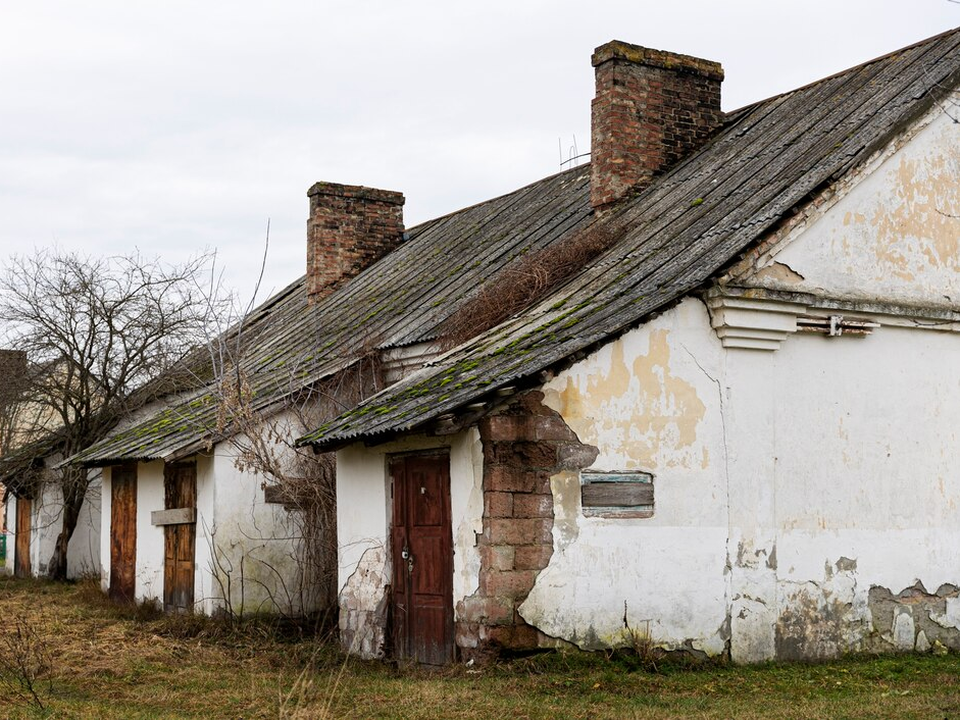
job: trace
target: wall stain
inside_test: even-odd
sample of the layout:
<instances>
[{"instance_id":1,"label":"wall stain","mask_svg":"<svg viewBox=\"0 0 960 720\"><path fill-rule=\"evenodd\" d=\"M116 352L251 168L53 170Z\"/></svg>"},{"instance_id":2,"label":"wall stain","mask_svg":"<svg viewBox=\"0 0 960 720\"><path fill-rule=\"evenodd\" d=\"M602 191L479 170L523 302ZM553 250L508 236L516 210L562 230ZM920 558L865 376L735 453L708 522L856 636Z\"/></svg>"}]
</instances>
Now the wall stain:
<instances>
[{"instance_id":1,"label":"wall stain","mask_svg":"<svg viewBox=\"0 0 960 720\"><path fill-rule=\"evenodd\" d=\"M594 372L585 380L569 375L565 388L559 392L560 413L579 437L593 445L600 445L599 435L611 439L601 445L613 448L628 459L629 469L636 468L708 467L709 455L696 446L698 426L706 414L706 407L693 385L675 374L671 364L671 350L666 329L650 331L647 353L639 356L629 366L624 356L623 339L611 343L610 360L605 372Z\"/></svg>"}]
</instances>

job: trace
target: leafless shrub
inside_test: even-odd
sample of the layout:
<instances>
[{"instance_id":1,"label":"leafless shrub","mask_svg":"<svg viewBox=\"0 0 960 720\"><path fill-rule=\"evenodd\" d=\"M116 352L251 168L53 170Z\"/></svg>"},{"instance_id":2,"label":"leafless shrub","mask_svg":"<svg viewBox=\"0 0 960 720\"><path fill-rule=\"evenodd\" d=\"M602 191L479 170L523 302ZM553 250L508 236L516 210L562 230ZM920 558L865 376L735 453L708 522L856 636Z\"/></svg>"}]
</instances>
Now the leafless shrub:
<instances>
[{"instance_id":1,"label":"leafless shrub","mask_svg":"<svg viewBox=\"0 0 960 720\"><path fill-rule=\"evenodd\" d=\"M16 615L11 620L5 620L8 627L0 636L0 684L13 694L34 703L43 711L44 707L39 692L45 683L48 693L51 685L49 675L51 668L51 656L46 642L24 615Z\"/></svg>"},{"instance_id":2,"label":"leafless shrub","mask_svg":"<svg viewBox=\"0 0 960 720\"><path fill-rule=\"evenodd\" d=\"M236 451L234 465L240 471L261 476L265 495L286 509L290 537L276 537L276 528L264 528L262 535L251 535L250 540L293 540L298 577L294 580L272 560L247 552L242 560L234 559L232 549L220 547L211 533L213 572L222 597L223 613L236 618L247 612L259 612L260 607L244 607L246 592L255 585L270 598L270 610L290 617L311 611L320 631L336 621L337 583L336 484L335 454L315 454L311 448L296 446L295 439L355 405L384 386L377 339L367 338L354 345L352 361L336 373L317 381L305 383L303 377L308 364L293 354L285 358L286 374L274 373L269 382L248 372L238 344L216 349L214 355L223 359L215 388L217 415L213 437L226 439Z\"/></svg>"},{"instance_id":3,"label":"leafless shrub","mask_svg":"<svg viewBox=\"0 0 960 720\"><path fill-rule=\"evenodd\" d=\"M595 223L582 231L537 252L522 256L506 267L499 277L485 285L476 296L466 303L445 322L440 331L444 347L448 349L467 341L531 305L578 272L591 260L610 247L618 236L613 225Z\"/></svg>"}]
</instances>

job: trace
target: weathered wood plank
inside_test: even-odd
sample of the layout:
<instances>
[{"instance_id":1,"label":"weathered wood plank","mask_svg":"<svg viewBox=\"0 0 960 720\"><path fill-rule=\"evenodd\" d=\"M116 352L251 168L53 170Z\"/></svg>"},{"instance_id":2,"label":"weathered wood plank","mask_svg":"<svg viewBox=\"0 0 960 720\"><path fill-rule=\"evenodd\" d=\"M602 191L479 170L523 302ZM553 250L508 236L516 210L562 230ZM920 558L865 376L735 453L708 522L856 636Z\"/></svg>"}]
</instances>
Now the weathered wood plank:
<instances>
[{"instance_id":1,"label":"weathered wood plank","mask_svg":"<svg viewBox=\"0 0 960 720\"><path fill-rule=\"evenodd\" d=\"M155 526L161 526L196 523L197 513L196 508L188 508L178 508L151 512L151 524Z\"/></svg>"},{"instance_id":2,"label":"weathered wood plank","mask_svg":"<svg viewBox=\"0 0 960 720\"><path fill-rule=\"evenodd\" d=\"M581 489L582 503L583 508L593 508L600 507L611 508L615 507L620 508L654 505L654 487L651 482L621 481L603 481L584 484Z\"/></svg>"}]
</instances>

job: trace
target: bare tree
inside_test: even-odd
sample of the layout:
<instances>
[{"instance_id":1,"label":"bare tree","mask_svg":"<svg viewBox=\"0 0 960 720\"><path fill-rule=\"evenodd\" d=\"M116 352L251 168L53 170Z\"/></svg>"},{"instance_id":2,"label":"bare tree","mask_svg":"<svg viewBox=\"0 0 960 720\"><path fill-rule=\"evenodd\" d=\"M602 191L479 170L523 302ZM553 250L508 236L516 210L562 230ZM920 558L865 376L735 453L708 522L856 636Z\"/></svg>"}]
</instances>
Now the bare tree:
<instances>
[{"instance_id":1,"label":"bare tree","mask_svg":"<svg viewBox=\"0 0 960 720\"><path fill-rule=\"evenodd\" d=\"M213 307L210 293L199 282L210 260L206 255L174 267L134 254L98 259L76 253L40 251L30 256L15 256L4 269L0 297L0 314L6 346L26 353L34 370L28 374L27 400L44 411L45 420L58 427L65 458L102 438L123 414L172 389L168 383L150 383L185 357L188 350L204 338ZM88 485L88 472L82 468L67 466L55 471L63 499L62 525L49 566L49 575L58 580L66 577L68 544L75 529ZM165 378L178 377L176 373L166 373Z\"/></svg>"}]
</instances>

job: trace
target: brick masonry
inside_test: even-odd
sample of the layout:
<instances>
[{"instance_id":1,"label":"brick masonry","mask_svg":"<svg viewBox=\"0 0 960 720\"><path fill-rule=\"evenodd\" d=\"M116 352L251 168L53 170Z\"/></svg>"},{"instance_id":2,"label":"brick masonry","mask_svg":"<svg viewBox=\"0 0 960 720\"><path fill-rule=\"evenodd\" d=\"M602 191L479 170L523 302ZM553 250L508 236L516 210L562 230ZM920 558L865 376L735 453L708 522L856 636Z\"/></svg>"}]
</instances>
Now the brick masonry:
<instances>
[{"instance_id":1,"label":"brick masonry","mask_svg":"<svg viewBox=\"0 0 960 720\"><path fill-rule=\"evenodd\" d=\"M723 116L720 107L720 88L723 77L722 66L714 62L613 41L596 49L592 58L596 76L596 95L592 104L591 175L591 205L600 208L648 185L653 178L702 146L722 122Z\"/></svg>"},{"instance_id":2,"label":"brick masonry","mask_svg":"<svg viewBox=\"0 0 960 720\"><path fill-rule=\"evenodd\" d=\"M520 395L504 409L483 419L478 425L483 447L483 485L484 499L483 532L478 538L481 564L478 592L458 603L456 639L463 659L485 659L498 654L500 650L524 650L553 644L552 640L524 622L517 610L533 587L539 572L547 566L553 553L553 500L549 479L558 472L588 467L597 457L597 449L582 444L560 415L542 404L543 393L532 391Z\"/></svg>"},{"instance_id":3,"label":"brick masonry","mask_svg":"<svg viewBox=\"0 0 960 720\"><path fill-rule=\"evenodd\" d=\"M404 227L402 209L405 200L401 193L359 186L350 186L324 182L318 182L309 189L310 211L307 234L307 296L314 301L328 294L398 246L403 239Z\"/></svg>"}]
</instances>

